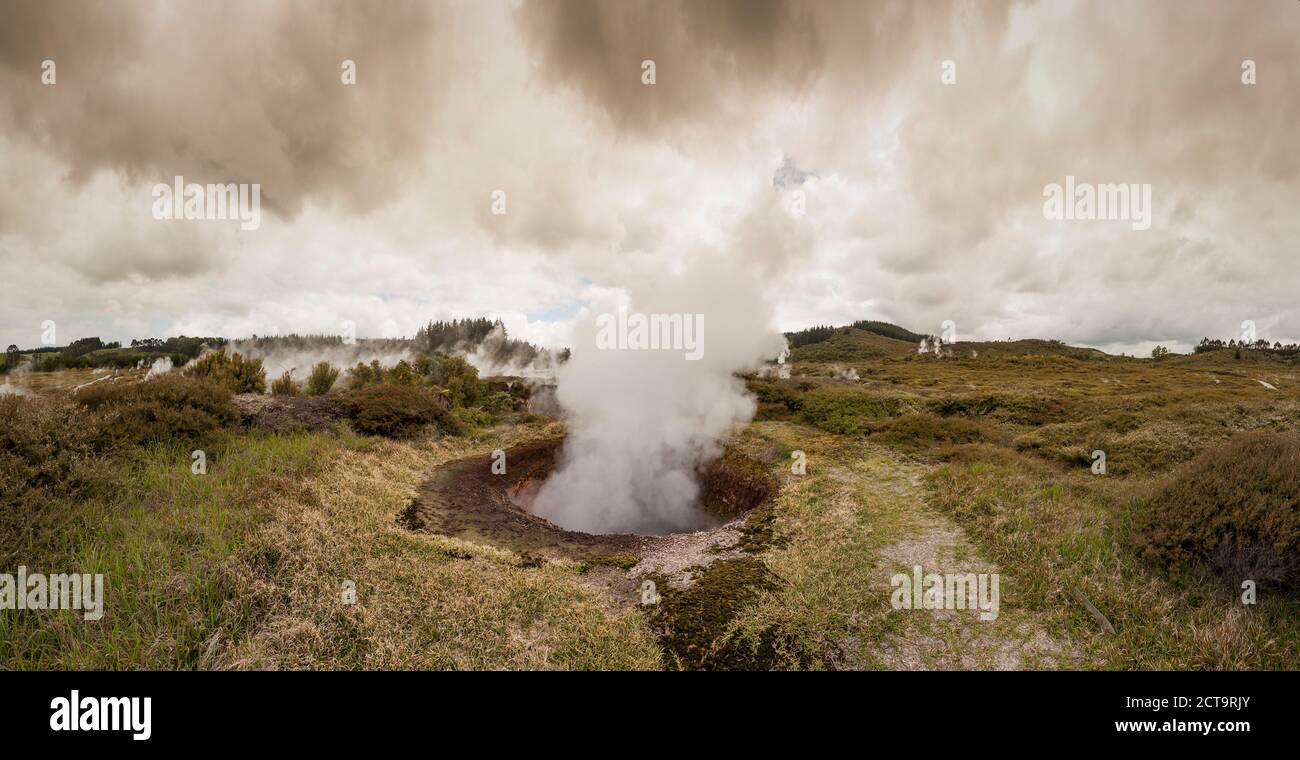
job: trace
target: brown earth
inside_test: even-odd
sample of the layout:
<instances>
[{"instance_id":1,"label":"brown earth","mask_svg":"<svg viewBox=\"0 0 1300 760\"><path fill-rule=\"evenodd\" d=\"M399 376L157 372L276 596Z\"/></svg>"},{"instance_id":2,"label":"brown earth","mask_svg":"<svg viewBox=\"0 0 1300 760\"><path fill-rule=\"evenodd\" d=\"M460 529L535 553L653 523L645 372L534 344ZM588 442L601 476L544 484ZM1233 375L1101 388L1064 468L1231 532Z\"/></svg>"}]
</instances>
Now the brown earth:
<instances>
[{"instance_id":1,"label":"brown earth","mask_svg":"<svg viewBox=\"0 0 1300 760\"><path fill-rule=\"evenodd\" d=\"M335 398L330 396L301 396L250 394L238 394L232 399L245 424L275 432L314 431L329 429L345 418L344 410Z\"/></svg>"},{"instance_id":2,"label":"brown earth","mask_svg":"<svg viewBox=\"0 0 1300 760\"><path fill-rule=\"evenodd\" d=\"M768 499L775 487L760 475L762 469L742 456L727 453L702 470L701 506L715 515L720 524L712 529L663 535L595 534L566 530L528 511L528 506L554 468L564 438L553 438L512 448L507 453L507 473L493 474L491 454L454 460L431 470L399 520L407 528L461 538L512 550L524 556L583 562L598 576L617 575L629 579L651 574L669 577L675 584L689 585L694 574L718 559L739 556L744 535L741 529L752 509Z\"/></svg>"},{"instance_id":3,"label":"brown earth","mask_svg":"<svg viewBox=\"0 0 1300 760\"><path fill-rule=\"evenodd\" d=\"M623 553L637 554L644 550L647 537L625 534L598 535L566 530L528 512L524 507L554 467L562 439L552 439L511 449L508 453L508 468L504 474L493 474L491 454L456 460L433 469L400 519L408 528L473 540L512 550L524 555L541 555L557 559L591 560Z\"/></svg>"}]
</instances>

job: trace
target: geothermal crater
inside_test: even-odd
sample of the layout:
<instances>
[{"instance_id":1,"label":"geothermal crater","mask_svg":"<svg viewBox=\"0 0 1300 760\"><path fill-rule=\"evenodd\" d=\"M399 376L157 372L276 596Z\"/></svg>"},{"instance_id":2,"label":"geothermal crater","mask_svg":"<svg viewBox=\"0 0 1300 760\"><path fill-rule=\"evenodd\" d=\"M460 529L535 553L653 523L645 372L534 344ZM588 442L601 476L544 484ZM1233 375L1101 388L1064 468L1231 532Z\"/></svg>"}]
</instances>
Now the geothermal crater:
<instances>
[{"instance_id":1,"label":"geothermal crater","mask_svg":"<svg viewBox=\"0 0 1300 760\"><path fill-rule=\"evenodd\" d=\"M775 491L775 483L762 464L736 453L725 453L700 470L699 523L682 532L651 535L628 533L593 534L563 528L531 512L533 503L543 483L556 470L563 437L523 445L506 451L507 472L494 475L490 453L456 460L435 468L419 488L416 497L400 517L408 528L479 541L529 555L540 554L564 559L597 560L617 555L633 559L701 530L740 537L736 525Z\"/></svg>"}]
</instances>

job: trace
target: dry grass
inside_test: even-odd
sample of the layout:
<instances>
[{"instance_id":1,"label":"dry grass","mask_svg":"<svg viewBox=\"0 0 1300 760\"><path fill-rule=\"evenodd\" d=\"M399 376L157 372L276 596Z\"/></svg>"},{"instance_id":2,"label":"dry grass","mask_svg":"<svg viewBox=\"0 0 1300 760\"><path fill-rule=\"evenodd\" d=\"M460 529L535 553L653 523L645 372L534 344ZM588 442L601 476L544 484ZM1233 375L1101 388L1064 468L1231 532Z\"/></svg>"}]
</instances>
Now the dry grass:
<instances>
[{"instance_id":1,"label":"dry grass","mask_svg":"<svg viewBox=\"0 0 1300 760\"><path fill-rule=\"evenodd\" d=\"M1300 602L1263 589L1252 607L1217 585L1172 577L1140 556L1133 521L1173 470L1242 430L1300 430L1300 374L1293 365L1251 356L1239 362L1222 355L1147 361L1016 355L987 349L977 358L929 360L912 356L794 366L794 380L757 382L764 416L730 444L766 462L781 482L746 561L765 578L728 609L726 643L738 661L782 668L1300 668ZM5 562L54 571L104 572L109 580L105 619L93 624L65 612L0 616L0 668L435 668L440 669L661 668L666 660L642 610L613 604L583 583L577 564L528 558L480 543L407 531L396 523L428 467L557 434L544 423L489 428L464 438L369 439L340 430L271 435L247 432L210 444L208 475L191 476L189 447L165 443L127 452L110 488L76 496L54 487L39 505L40 519L59 529L29 531L5 546ZM999 572L1003 579L998 620L982 623L969 613L891 609L889 576L914 564L939 572ZM1108 617L1116 632L1106 633L1077 599L1080 591ZM1107 451L1107 475L1089 472L1093 449ZM806 452L808 474L792 475L790 453ZM342 603L344 581L355 583L356 604ZM856 369L861 381L843 380L845 369Z\"/></svg>"},{"instance_id":2,"label":"dry grass","mask_svg":"<svg viewBox=\"0 0 1300 760\"><path fill-rule=\"evenodd\" d=\"M799 449L807 455L808 469L804 476L791 473L784 457L777 457L786 483L775 503L775 541L762 558L778 584L764 593L734 621L732 636L752 649L771 648L775 667L852 669L903 668L951 669L958 668L1055 667L1069 662L1072 646L1048 637L1033 615L1018 605L1016 578L1003 568L1002 612L995 621L979 621L974 613L958 611L894 610L890 602L892 575L911 572L913 564L922 564L927 572L1000 572L983 558L960 527L926 506L923 481L927 466L907 461L879 446L858 444L799 424L773 422L757 424L745 433L783 452Z\"/></svg>"},{"instance_id":3,"label":"dry grass","mask_svg":"<svg viewBox=\"0 0 1300 760\"><path fill-rule=\"evenodd\" d=\"M471 443L448 439L401 442L370 440L362 447L345 449L318 473L267 503L272 519L261 527L251 543L275 561L265 581L267 596L276 600L256 629L237 642L220 647L210 664L221 668L514 669L659 668L660 653L635 609L611 616L579 583L576 564L549 562L536 566L509 552L455 539L407 531L394 521L409 502L424 470L447 460L556 434L556 429L534 426L508 430ZM356 604L343 605L341 593L345 580L356 584Z\"/></svg>"}]
</instances>

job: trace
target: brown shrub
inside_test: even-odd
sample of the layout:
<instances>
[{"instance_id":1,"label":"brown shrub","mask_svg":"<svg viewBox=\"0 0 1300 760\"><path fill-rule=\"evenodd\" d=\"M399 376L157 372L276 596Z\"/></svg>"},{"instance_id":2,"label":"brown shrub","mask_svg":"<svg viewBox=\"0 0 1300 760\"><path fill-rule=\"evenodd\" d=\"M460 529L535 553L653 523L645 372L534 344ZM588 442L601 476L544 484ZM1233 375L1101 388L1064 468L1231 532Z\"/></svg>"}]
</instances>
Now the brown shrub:
<instances>
[{"instance_id":1,"label":"brown shrub","mask_svg":"<svg viewBox=\"0 0 1300 760\"><path fill-rule=\"evenodd\" d=\"M237 423L239 418L228 391L205 380L173 374L169 374L136 383L124 385L96 384L74 394L75 401L86 409L101 412L103 416L100 432L101 444L141 444L171 439L193 441L207 437L215 430Z\"/></svg>"},{"instance_id":2,"label":"brown shrub","mask_svg":"<svg viewBox=\"0 0 1300 760\"><path fill-rule=\"evenodd\" d=\"M110 478L108 463L96 440L101 422L98 414L81 408L65 398L0 396L0 557L6 557L49 520L59 521L58 515L44 513L52 510L52 498L82 498Z\"/></svg>"},{"instance_id":3,"label":"brown shrub","mask_svg":"<svg viewBox=\"0 0 1300 760\"><path fill-rule=\"evenodd\" d=\"M363 434L397 438L412 437L427 425L436 423L442 432L456 434L462 431L461 425L450 413L450 405L445 398L426 389L401 385L376 385L349 392L343 399L344 408L355 429Z\"/></svg>"},{"instance_id":4,"label":"brown shrub","mask_svg":"<svg viewBox=\"0 0 1300 760\"><path fill-rule=\"evenodd\" d=\"M910 449L921 449L933 446L975 443L984 441L991 437L989 425L979 421L962 417L942 417L927 413L905 415L885 422L870 435L872 439Z\"/></svg>"},{"instance_id":5,"label":"brown shrub","mask_svg":"<svg viewBox=\"0 0 1300 760\"><path fill-rule=\"evenodd\" d=\"M1254 580L1260 585L1274 585L1293 592L1300 591L1300 434L1259 431L1240 435L1223 444L1209 448L1169 475L1146 509L1138 516L1136 538L1143 555L1179 575L1199 567L1207 568L1237 589L1243 580Z\"/></svg>"}]
</instances>

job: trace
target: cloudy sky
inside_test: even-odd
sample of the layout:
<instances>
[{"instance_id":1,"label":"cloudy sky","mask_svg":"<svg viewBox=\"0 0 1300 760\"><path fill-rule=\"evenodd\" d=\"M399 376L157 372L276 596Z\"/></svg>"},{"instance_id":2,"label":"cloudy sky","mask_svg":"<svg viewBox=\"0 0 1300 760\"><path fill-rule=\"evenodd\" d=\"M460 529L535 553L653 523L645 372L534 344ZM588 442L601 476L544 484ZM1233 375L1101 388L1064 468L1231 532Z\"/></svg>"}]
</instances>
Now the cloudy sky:
<instances>
[{"instance_id":1,"label":"cloudy sky","mask_svg":"<svg viewBox=\"0 0 1300 760\"><path fill-rule=\"evenodd\" d=\"M434 317L501 316L516 336L553 344L568 340L573 320L598 293L716 256L748 268L761 278L781 329L875 317L936 334L950 318L962 339L1053 337L1115 351L1147 350L1156 342L1185 348L1203 335L1234 338L1249 318L1269 340L1300 338L1300 4L1293 0L976 2L715 0L559 0L539 2L66 2L5 0L0 15L0 345L38 346L44 320L55 320L60 344L75 338L339 331L346 319L363 335L407 334ZM188 182L260 184L262 219L255 231L228 220L156 220L151 189L180 175ZM1136 231L1128 221L1046 219L1043 190L1071 174L1080 183L1149 183L1152 195L1151 229ZM356 84L342 83L343 60L356 62ZM493 214L493 192L504 191L506 214ZM644 83L646 60L654 61L654 84Z\"/></svg>"}]
</instances>

